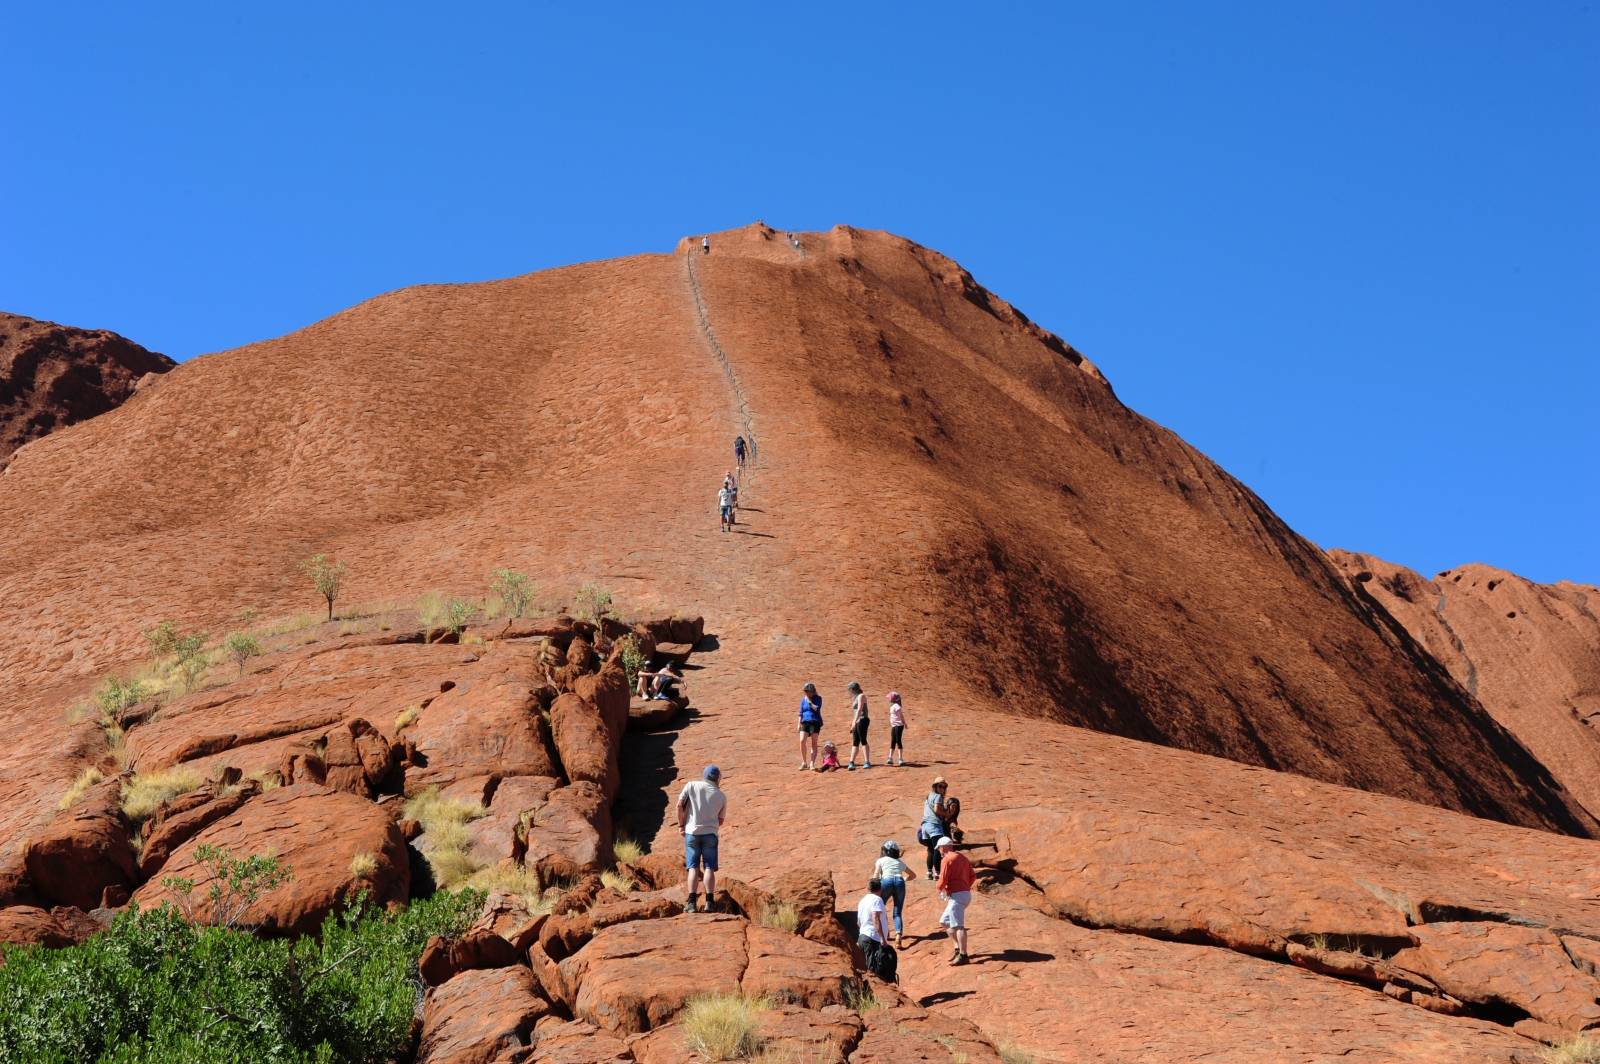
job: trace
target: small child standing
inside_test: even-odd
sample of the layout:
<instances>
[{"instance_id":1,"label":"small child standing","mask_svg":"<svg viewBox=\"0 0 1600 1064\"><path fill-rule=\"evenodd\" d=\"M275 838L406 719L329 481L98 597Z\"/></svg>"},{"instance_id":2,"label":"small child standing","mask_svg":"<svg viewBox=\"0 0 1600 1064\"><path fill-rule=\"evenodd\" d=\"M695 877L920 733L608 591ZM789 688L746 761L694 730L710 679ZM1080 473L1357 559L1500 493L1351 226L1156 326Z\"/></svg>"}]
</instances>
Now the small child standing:
<instances>
[{"instance_id":1,"label":"small child standing","mask_svg":"<svg viewBox=\"0 0 1600 1064\"><path fill-rule=\"evenodd\" d=\"M841 767L837 756L837 747L832 741L828 741L823 744L821 760L817 767L817 771L824 771L830 769L837 769Z\"/></svg>"},{"instance_id":2,"label":"small child standing","mask_svg":"<svg viewBox=\"0 0 1600 1064\"><path fill-rule=\"evenodd\" d=\"M904 766L903 737L905 721L902 699L899 692L891 692L887 695L890 730L890 746L887 764Z\"/></svg>"}]
</instances>

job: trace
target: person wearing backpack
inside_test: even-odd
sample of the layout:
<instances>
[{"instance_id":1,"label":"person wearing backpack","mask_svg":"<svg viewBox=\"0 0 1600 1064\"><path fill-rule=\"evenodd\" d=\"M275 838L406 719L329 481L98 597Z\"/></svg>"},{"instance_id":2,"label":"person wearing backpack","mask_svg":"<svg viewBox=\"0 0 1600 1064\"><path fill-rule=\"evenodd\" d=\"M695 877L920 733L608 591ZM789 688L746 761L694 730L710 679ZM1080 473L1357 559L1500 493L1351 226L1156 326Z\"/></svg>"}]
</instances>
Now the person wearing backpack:
<instances>
[{"instance_id":1,"label":"person wearing backpack","mask_svg":"<svg viewBox=\"0 0 1600 1064\"><path fill-rule=\"evenodd\" d=\"M897 966L897 956L888 941L889 935L886 905L882 896L882 885L879 879L873 878L868 882L867 891L858 903L858 944L864 954L867 970L890 982L894 982Z\"/></svg>"},{"instance_id":2,"label":"person wearing backpack","mask_svg":"<svg viewBox=\"0 0 1600 1064\"><path fill-rule=\"evenodd\" d=\"M814 684L809 682L804 685L799 707L798 726L800 741L801 771L811 770L817 767L819 736L822 725L822 699Z\"/></svg>"}]
</instances>

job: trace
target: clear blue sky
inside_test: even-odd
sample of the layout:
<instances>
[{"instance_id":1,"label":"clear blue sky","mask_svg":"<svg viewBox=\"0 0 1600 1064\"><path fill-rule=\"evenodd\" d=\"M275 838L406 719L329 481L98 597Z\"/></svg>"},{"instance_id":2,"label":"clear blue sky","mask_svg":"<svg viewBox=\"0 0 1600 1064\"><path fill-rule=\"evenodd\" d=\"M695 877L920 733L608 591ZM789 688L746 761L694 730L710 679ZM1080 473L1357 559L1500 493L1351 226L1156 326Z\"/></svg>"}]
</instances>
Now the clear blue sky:
<instances>
[{"instance_id":1,"label":"clear blue sky","mask_svg":"<svg viewBox=\"0 0 1600 1064\"><path fill-rule=\"evenodd\" d=\"M1480 559L1541 579L1600 581L1600 206L1600 17L1593 3L1368 3L784 5L744 4L555 5L114 3L12 5L0 78L0 308L83 326L111 328L180 359L287 332L381 291L416 282L475 280L670 246L682 234L764 220L784 228L821 229L838 222L892 230L954 255L983 282L1096 359L1126 402L1212 454L1315 542L1371 551L1428 572Z\"/></svg>"}]
</instances>

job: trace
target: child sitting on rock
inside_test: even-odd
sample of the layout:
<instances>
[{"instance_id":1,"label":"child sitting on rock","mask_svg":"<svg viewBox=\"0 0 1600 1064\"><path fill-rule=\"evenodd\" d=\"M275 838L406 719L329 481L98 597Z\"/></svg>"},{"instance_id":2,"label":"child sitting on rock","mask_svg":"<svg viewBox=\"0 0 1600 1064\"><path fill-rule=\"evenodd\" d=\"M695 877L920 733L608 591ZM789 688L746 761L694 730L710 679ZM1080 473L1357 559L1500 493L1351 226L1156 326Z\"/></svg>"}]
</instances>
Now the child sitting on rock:
<instances>
[{"instance_id":1,"label":"child sitting on rock","mask_svg":"<svg viewBox=\"0 0 1600 1064\"><path fill-rule=\"evenodd\" d=\"M837 755L837 748L835 742L828 741L823 744L822 751L822 757L817 767L817 771L825 771L829 769L837 769L841 767Z\"/></svg>"}]
</instances>

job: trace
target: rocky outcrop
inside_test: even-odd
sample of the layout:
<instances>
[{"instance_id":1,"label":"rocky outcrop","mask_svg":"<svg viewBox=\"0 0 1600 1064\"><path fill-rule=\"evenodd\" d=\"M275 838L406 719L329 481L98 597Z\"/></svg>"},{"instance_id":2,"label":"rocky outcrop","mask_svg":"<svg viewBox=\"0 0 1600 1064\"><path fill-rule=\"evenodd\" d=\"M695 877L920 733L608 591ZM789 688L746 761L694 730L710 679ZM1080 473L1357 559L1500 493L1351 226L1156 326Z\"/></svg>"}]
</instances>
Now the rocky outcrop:
<instances>
[{"instance_id":1,"label":"rocky outcrop","mask_svg":"<svg viewBox=\"0 0 1600 1064\"><path fill-rule=\"evenodd\" d=\"M15 451L29 441L112 410L129 399L145 375L168 373L177 363L109 331L78 329L0 311L0 470Z\"/></svg>"},{"instance_id":2,"label":"rocky outcrop","mask_svg":"<svg viewBox=\"0 0 1600 1064\"><path fill-rule=\"evenodd\" d=\"M356 796L309 784L272 789L208 826L175 849L162 868L163 877L189 878L203 890L210 875L194 851L205 845L221 848L236 856L273 854L293 873L289 881L264 895L245 912L243 923L275 934L305 934L317 930L324 918L348 900L356 889L366 889L377 906L409 898L409 866L404 838L395 822L374 804ZM134 897L145 908L176 899L173 892L156 879L139 888Z\"/></svg>"},{"instance_id":3,"label":"rocky outcrop","mask_svg":"<svg viewBox=\"0 0 1600 1064\"><path fill-rule=\"evenodd\" d=\"M582 781L554 789L546 801L526 819L523 864L536 868L547 878L572 879L587 873L599 872L611 863L613 834L609 797L593 782Z\"/></svg>"},{"instance_id":4,"label":"rocky outcrop","mask_svg":"<svg viewBox=\"0 0 1600 1064\"><path fill-rule=\"evenodd\" d=\"M405 735L415 748L417 759L406 771L406 790L413 794L429 786L446 786L464 777L486 773L507 776L562 776L561 768L552 753L548 731L538 703L536 683L504 655L491 655L453 688L433 699Z\"/></svg>"},{"instance_id":5,"label":"rocky outcrop","mask_svg":"<svg viewBox=\"0 0 1600 1064\"><path fill-rule=\"evenodd\" d=\"M1442 572L1430 580L1401 566L1364 554L1335 550L1328 553L1360 594L1386 613L1546 767L1556 780L1590 811L1600 810L1600 588L1571 582L1542 585L1485 564L1473 564Z\"/></svg>"},{"instance_id":6,"label":"rocky outcrop","mask_svg":"<svg viewBox=\"0 0 1600 1064\"><path fill-rule=\"evenodd\" d=\"M550 1011L526 967L468 970L429 990L423 1001L423 1038L416 1058L419 1064L486 1064L503 1059L516 1047L529 1045L535 1023Z\"/></svg>"},{"instance_id":7,"label":"rocky outcrop","mask_svg":"<svg viewBox=\"0 0 1600 1064\"><path fill-rule=\"evenodd\" d=\"M78 944L102 930L102 923L83 911L72 907L58 906L50 909L21 905L0 909L0 945L38 945L54 948Z\"/></svg>"},{"instance_id":8,"label":"rocky outcrop","mask_svg":"<svg viewBox=\"0 0 1600 1064\"><path fill-rule=\"evenodd\" d=\"M48 903L90 910L100 905L107 890L121 890L123 897L136 881L136 868L128 824L120 809L120 781L112 780L97 785L81 802L57 816L50 826L27 842L24 857L27 878L36 894Z\"/></svg>"}]
</instances>

